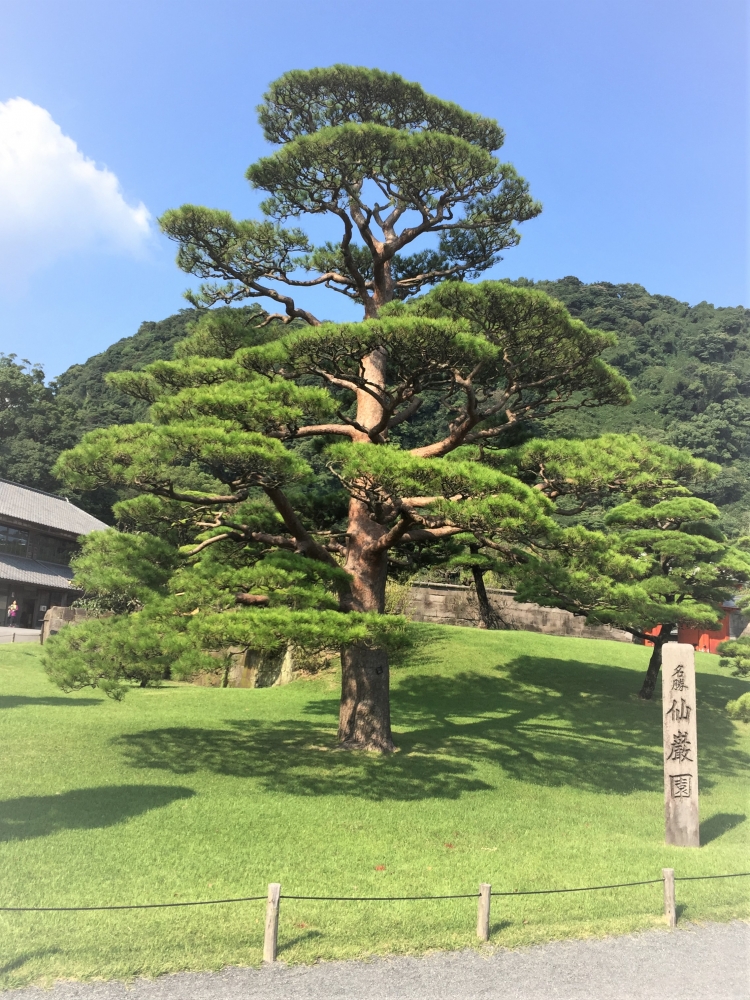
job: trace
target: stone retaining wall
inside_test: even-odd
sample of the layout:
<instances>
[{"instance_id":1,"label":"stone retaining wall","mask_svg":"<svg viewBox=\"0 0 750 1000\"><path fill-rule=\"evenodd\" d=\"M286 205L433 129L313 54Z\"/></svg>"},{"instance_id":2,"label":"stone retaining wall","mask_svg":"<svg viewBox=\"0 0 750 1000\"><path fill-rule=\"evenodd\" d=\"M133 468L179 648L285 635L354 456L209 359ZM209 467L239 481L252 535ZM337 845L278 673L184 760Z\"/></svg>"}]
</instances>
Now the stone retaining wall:
<instances>
[{"instance_id":1,"label":"stone retaining wall","mask_svg":"<svg viewBox=\"0 0 750 1000\"><path fill-rule=\"evenodd\" d=\"M559 609L542 607L531 603L516 603L513 598L513 591L501 590L488 588L488 596L493 607L501 618L514 629L558 635L632 642L632 636L627 632L608 626L588 627L583 618ZM460 585L435 583L417 583L412 585L406 604L404 613L413 620L438 624L477 627L481 622L476 594L474 588Z\"/></svg>"},{"instance_id":2,"label":"stone retaining wall","mask_svg":"<svg viewBox=\"0 0 750 1000\"><path fill-rule=\"evenodd\" d=\"M203 673L196 675L192 682L200 686L246 688L272 687L287 684L299 676L314 673L330 665L333 660L339 658L337 653L306 655L298 651L288 650L275 654L261 653L236 649L229 649L231 664L225 680L223 669L213 673Z\"/></svg>"},{"instance_id":3,"label":"stone retaining wall","mask_svg":"<svg viewBox=\"0 0 750 1000\"><path fill-rule=\"evenodd\" d=\"M41 633L41 642L44 643L49 636L57 633L65 624L73 624L87 620L90 616L89 612L84 608L79 608L56 606L52 606L45 612Z\"/></svg>"}]
</instances>

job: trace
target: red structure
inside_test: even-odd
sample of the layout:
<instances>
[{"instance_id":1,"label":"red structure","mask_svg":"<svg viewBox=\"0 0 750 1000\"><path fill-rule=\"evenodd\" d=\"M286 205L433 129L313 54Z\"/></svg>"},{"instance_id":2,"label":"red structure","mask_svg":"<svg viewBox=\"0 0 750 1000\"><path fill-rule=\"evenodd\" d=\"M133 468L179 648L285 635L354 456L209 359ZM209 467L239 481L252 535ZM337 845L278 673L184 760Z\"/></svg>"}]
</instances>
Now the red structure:
<instances>
[{"instance_id":1,"label":"red structure","mask_svg":"<svg viewBox=\"0 0 750 1000\"><path fill-rule=\"evenodd\" d=\"M730 613L726 614L717 630L703 630L699 628L690 628L679 626L678 631L678 642L692 644L698 652L717 653L717 645L730 637Z\"/></svg>"},{"instance_id":2,"label":"red structure","mask_svg":"<svg viewBox=\"0 0 750 1000\"><path fill-rule=\"evenodd\" d=\"M698 628L690 628L680 625L678 629L678 642L694 645L695 651L716 654L718 645L729 638L737 638L741 633L744 626L744 621L741 617L739 610L733 602L725 602L723 606L726 612L717 629L713 630ZM660 625L646 634L659 635L661 630ZM645 645L652 646L648 641Z\"/></svg>"}]
</instances>

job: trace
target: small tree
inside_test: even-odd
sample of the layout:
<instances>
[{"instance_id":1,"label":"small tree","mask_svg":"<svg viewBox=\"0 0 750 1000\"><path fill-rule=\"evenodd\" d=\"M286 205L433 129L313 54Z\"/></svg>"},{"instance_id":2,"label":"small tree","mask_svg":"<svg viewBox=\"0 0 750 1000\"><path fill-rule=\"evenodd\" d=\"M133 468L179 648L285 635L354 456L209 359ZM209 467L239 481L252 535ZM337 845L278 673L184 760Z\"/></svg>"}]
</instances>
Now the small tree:
<instances>
[{"instance_id":1,"label":"small tree","mask_svg":"<svg viewBox=\"0 0 750 1000\"><path fill-rule=\"evenodd\" d=\"M531 557L519 571L518 598L583 614L590 624L612 624L655 646L639 696L652 698L661 663L662 645L671 640L678 625L715 627L722 616L722 604L750 578L750 557L741 545L732 545L714 525L720 515L714 505L690 495L685 483L699 483L717 473L717 467L672 448L630 437L607 436L599 441L535 441L504 455L500 463L557 501L558 521L580 515L598 501L614 500L616 506L600 511L603 531L580 526L562 528L552 547ZM632 498L618 503L624 493ZM660 625L659 635L651 634Z\"/></svg>"},{"instance_id":2,"label":"small tree","mask_svg":"<svg viewBox=\"0 0 750 1000\"><path fill-rule=\"evenodd\" d=\"M606 509L626 497L645 497L651 502L668 497L681 489L684 483L705 483L719 470L708 462L696 461L689 453L648 441L636 435L605 434L601 437L581 440L554 439L532 439L517 447L501 448L491 441L475 453L476 459L510 474L531 486L554 502L554 515L562 525L583 518L584 523L603 525L602 518ZM519 561L518 554L493 552L489 546L477 543L476 539L467 539L466 551L451 560L451 564L472 571L483 626L489 628L507 627L490 603L484 582L485 571L508 574Z\"/></svg>"},{"instance_id":3,"label":"small tree","mask_svg":"<svg viewBox=\"0 0 750 1000\"><path fill-rule=\"evenodd\" d=\"M503 140L497 124L439 100L395 76L344 67L287 75L273 85L259 113L268 137L283 149L249 169L250 180L271 194L263 208L276 219L306 213L332 213L344 227L340 243L313 250L299 231L282 229L276 221L235 223L226 213L188 206L164 216L164 230L180 243L178 262L187 271L225 283L205 286L195 300L200 306L268 295L284 305L284 312L238 329L231 311L206 314L176 360L112 378L125 391L152 402L151 422L94 432L58 462L59 475L82 487L108 482L142 494L117 509L130 525L190 539L182 553L188 564L169 585L173 597L154 599L153 614L190 634L200 648L289 642L342 646L342 689L338 736L343 746L390 750L392 745L386 642L397 624L383 619L389 559L396 550L435 545L463 532L511 551L552 530L547 499L508 474L452 454L467 443L510 440L519 422L573 407L629 402L628 383L598 357L613 336L586 328L546 295L495 281L472 286L453 279L411 304L397 301L439 280L477 275L518 239L511 223L537 214L523 181L490 154ZM367 318L363 323L323 324L266 281L331 287L361 302ZM398 428L419 424L421 405L430 393L443 415L433 440L406 451L393 442ZM438 235L439 247L405 258L398 253L418 236ZM298 277L300 268L318 272L314 278Z\"/></svg>"},{"instance_id":4,"label":"small tree","mask_svg":"<svg viewBox=\"0 0 750 1000\"><path fill-rule=\"evenodd\" d=\"M732 668L733 675L739 677L750 677L750 636L744 636L737 639L724 641L718 645L717 650L721 657L720 666L727 668Z\"/></svg>"},{"instance_id":5,"label":"small tree","mask_svg":"<svg viewBox=\"0 0 750 1000\"><path fill-rule=\"evenodd\" d=\"M720 666L731 669L734 676L744 678L750 677L750 635L743 634L739 638L722 642L717 650L721 657ZM729 702L726 707L730 717L745 723L750 723L750 692L746 692L736 699ZM746 592L741 594L737 603L742 611L746 613L750 610L750 596ZM750 537L742 537L737 544L745 552L750 554Z\"/></svg>"}]
</instances>

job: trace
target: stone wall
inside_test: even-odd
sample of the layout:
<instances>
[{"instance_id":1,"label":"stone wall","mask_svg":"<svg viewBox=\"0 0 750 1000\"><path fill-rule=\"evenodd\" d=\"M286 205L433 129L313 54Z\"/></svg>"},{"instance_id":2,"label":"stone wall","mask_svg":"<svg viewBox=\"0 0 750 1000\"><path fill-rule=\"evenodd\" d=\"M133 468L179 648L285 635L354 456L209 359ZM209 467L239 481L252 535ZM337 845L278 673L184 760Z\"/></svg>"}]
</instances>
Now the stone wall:
<instances>
[{"instance_id":1,"label":"stone wall","mask_svg":"<svg viewBox=\"0 0 750 1000\"><path fill-rule=\"evenodd\" d=\"M235 649L228 650L231 660L225 683L224 671L220 669L213 673L200 673L191 682L200 686L247 688L255 688L279 686L290 682L300 675L314 673L328 666L333 659L339 657L336 653L308 655L287 648L283 653L271 654Z\"/></svg>"},{"instance_id":2,"label":"stone wall","mask_svg":"<svg viewBox=\"0 0 750 1000\"><path fill-rule=\"evenodd\" d=\"M48 609L44 616L41 634L41 642L44 643L49 636L57 633L64 625L76 623L87 620L90 616L88 611L84 608L80 608L53 606Z\"/></svg>"},{"instance_id":3,"label":"stone wall","mask_svg":"<svg viewBox=\"0 0 750 1000\"><path fill-rule=\"evenodd\" d=\"M501 618L513 629L559 635L633 642L630 633L607 626L587 627L583 618L562 610L542 607L535 604L514 602L512 591L488 588L488 596L493 607ZM416 621L440 624L476 627L481 623L475 589L466 586L436 583L417 583L412 585L406 604L404 614Z\"/></svg>"}]
</instances>

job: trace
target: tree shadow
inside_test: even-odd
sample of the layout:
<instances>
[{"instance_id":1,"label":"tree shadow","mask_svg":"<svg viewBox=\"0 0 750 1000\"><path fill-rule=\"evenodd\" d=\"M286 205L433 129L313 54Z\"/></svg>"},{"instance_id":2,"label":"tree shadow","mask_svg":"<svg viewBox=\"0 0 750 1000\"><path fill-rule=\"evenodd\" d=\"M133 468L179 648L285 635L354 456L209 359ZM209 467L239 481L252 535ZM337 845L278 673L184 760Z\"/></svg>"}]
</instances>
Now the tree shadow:
<instances>
[{"instance_id":1,"label":"tree shadow","mask_svg":"<svg viewBox=\"0 0 750 1000\"><path fill-rule=\"evenodd\" d=\"M637 684L634 672L603 664L523 655L492 673L466 672L452 676L400 673L393 694L394 726L401 752L388 757L334 750L337 699L331 695L310 702L305 709L310 718L272 723L256 720L227 720L223 728L174 728L144 731L118 738L130 766L186 774L203 770L257 781L263 788L295 795L347 795L371 800L449 798L492 788L493 773L540 785L569 787L615 794L662 789L662 722L660 701L644 702L634 694ZM736 733L723 708L728 698L737 696L737 683L728 678L700 674L698 715L701 788L710 789L717 777L742 773L750 763L750 757L738 749Z\"/></svg>"},{"instance_id":2,"label":"tree shadow","mask_svg":"<svg viewBox=\"0 0 750 1000\"><path fill-rule=\"evenodd\" d=\"M89 706L102 704L103 698L79 698L50 696L36 697L17 695L0 696L0 710L32 705L55 707L68 707Z\"/></svg>"},{"instance_id":3,"label":"tree shadow","mask_svg":"<svg viewBox=\"0 0 750 1000\"><path fill-rule=\"evenodd\" d=\"M663 771L661 698L647 703L635 696L637 674L605 664L543 657L519 656L492 675L467 672L451 677L423 675L402 678L394 699L398 724L411 729L399 742L427 755L438 751L470 761L499 764L507 776L544 785L563 785L618 794L661 788ZM736 731L725 711L726 700L737 697L747 687L731 677L698 674L698 742L701 788L710 789L718 776L742 775L750 764L750 756L739 748ZM324 706L312 705L313 712Z\"/></svg>"},{"instance_id":4,"label":"tree shadow","mask_svg":"<svg viewBox=\"0 0 750 1000\"><path fill-rule=\"evenodd\" d=\"M21 967L31 960L37 958L43 958L55 954L59 954L61 949L57 948L48 948L35 951L23 953L5 964L0 966L0 975L8 973Z\"/></svg>"},{"instance_id":5,"label":"tree shadow","mask_svg":"<svg viewBox=\"0 0 750 1000\"><path fill-rule=\"evenodd\" d=\"M464 792L490 789L490 785L474 776L475 768L471 762L448 758L439 754L434 757L411 757L401 752L388 757L362 752L338 751L334 744L335 730L303 720L277 722L229 720L223 729L204 729L183 727L146 731L119 737L115 742L123 749L128 763L134 767L169 771L176 774L188 774L203 771L256 780L267 790L302 796L349 795L377 801L389 799L412 800L435 797L455 798Z\"/></svg>"},{"instance_id":6,"label":"tree shadow","mask_svg":"<svg viewBox=\"0 0 750 1000\"><path fill-rule=\"evenodd\" d=\"M57 795L21 797L0 802L0 842L47 836L66 829L95 829L114 825L153 809L166 806L177 800L190 798L196 793L190 788L175 786L145 785L120 785L71 790Z\"/></svg>"},{"instance_id":7,"label":"tree shadow","mask_svg":"<svg viewBox=\"0 0 750 1000\"><path fill-rule=\"evenodd\" d=\"M748 817L744 814L739 814L717 813L700 823L700 841L702 846L704 846L712 841L717 839L732 829L744 822Z\"/></svg>"}]
</instances>

